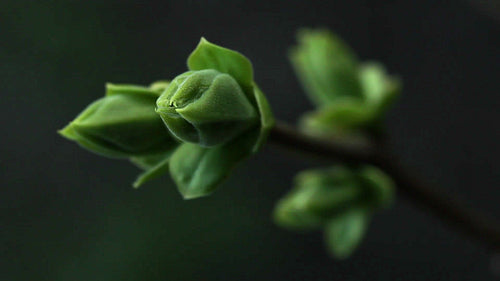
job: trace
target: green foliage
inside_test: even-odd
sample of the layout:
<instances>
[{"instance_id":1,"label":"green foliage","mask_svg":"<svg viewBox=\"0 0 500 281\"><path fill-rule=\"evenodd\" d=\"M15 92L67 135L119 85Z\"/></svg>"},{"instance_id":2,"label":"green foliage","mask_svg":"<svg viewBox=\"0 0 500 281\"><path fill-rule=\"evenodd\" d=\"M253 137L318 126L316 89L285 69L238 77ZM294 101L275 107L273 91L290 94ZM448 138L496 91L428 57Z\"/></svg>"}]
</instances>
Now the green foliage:
<instances>
[{"instance_id":1,"label":"green foliage","mask_svg":"<svg viewBox=\"0 0 500 281\"><path fill-rule=\"evenodd\" d=\"M161 120L154 111L154 104L159 94L145 87L130 85L119 85L107 84L106 89L106 96L92 103L69 124L58 132L63 136L76 142L84 148L107 157L120 158L125 158L163 153L175 147L177 143L164 127Z\"/></svg>"},{"instance_id":2,"label":"green foliage","mask_svg":"<svg viewBox=\"0 0 500 281\"><path fill-rule=\"evenodd\" d=\"M314 230L324 228L328 246L334 256L341 258L345 257L351 253L359 243L367 226L368 219L376 210L390 206L393 200L394 186L391 180L380 170L371 166L364 166L360 168L355 168L339 165L328 169L320 169L303 171L296 176L294 182L294 188L278 202L274 211L274 217L277 224L295 230Z\"/></svg>"},{"instance_id":3,"label":"green foliage","mask_svg":"<svg viewBox=\"0 0 500 281\"><path fill-rule=\"evenodd\" d=\"M256 136L256 131L249 131L236 139L224 145L209 148L189 143L182 144L174 153L170 161L170 172L172 177L184 199L190 199L205 196L214 191L217 187L230 173L235 166L243 159L249 156L252 150Z\"/></svg>"},{"instance_id":4,"label":"green foliage","mask_svg":"<svg viewBox=\"0 0 500 281\"><path fill-rule=\"evenodd\" d=\"M106 84L106 96L92 103L69 124L58 132L64 137L74 141L88 150L106 157L128 159L145 171L139 175L134 185L136 187L160 175L168 166L168 160L172 152L178 145L178 141L170 135L159 116L155 112L155 103L161 92L169 83L161 80L152 84L149 88L135 85L126 85Z\"/></svg>"},{"instance_id":5,"label":"green foliage","mask_svg":"<svg viewBox=\"0 0 500 281\"><path fill-rule=\"evenodd\" d=\"M308 95L316 106L321 107L332 103L342 97L361 97L362 93L361 84L358 77L358 63L354 54L344 42L333 34L326 30L311 30L305 29L298 32L297 37L299 44L290 50L289 56L293 66Z\"/></svg>"},{"instance_id":6,"label":"green foliage","mask_svg":"<svg viewBox=\"0 0 500 281\"><path fill-rule=\"evenodd\" d=\"M92 151L108 157L126 158L143 170L134 183L134 188L169 171L181 194L186 200L211 194L239 163L259 150L274 123L270 107L265 97L253 80L253 69L250 61L240 53L215 45L202 38L198 45L188 58L188 70L170 81L158 81L147 87L132 85L107 85L106 95L89 106L73 121L59 133L65 137ZM380 128L383 116L400 90L400 82L386 74L382 66L374 63L360 64L351 50L342 40L325 30L303 30L298 34L299 44L290 50L290 58L300 80L317 109L304 115L299 122L303 130L321 136L337 135L351 141L358 135L370 135ZM274 213L275 223L293 230L324 230L326 243L333 256L340 259L348 257L359 245L366 231L371 217L377 210L390 206L394 197L394 183L383 172L372 166L348 166L338 165L331 168L303 171L296 176L293 189L277 203Z\"/></svg>"},{"instance_id":7,"label":"green foliage","mask_svg":"<svg viewBox=\"0 0 500 281\"><path fill-rule=\"evenodd\" d=\"M279 201L275 210L275 214L276 222L285 227L296 229L310 229L312 225L317 226L321 226L331 217L345 210L345 208L361 200L363 195L359 183L353 180L354 175L350 170L343 167L334 167L336 168L325 170L310 170L299 173L294 180L294 187L284 198ZM304 220L305 217L310 218L310 221Z\"/></svg>"},{"instance_id":8,"label":"green foliage","mask_svg":"<svg viewBox=\"0 0 500 281\"><path fill-rule=\"evenodd\" d=\"M350 256L360 244L367 230L371 215L371 213L362 208L353 208L330 220L327 224L324 231L325 241L328 248L333 256L338 259L344 259Z\"/></svg>"},{"instance_id":9,"label":"green foliage","mask_svg":"<svg viewBox=\"0 0 500 281\"><path fill-rule=\"evenodd\" d=\"M60 131L61 135L92 151L108 157L127 158L143 170L134 183L135 188L144 183L169 171L180 192L185 199L195 198L208 195L228 176L234 167L244 159L257 152L265 140L274 122L270 108L265 97L253 80L253 70L250 61L240 53L215 45L202 38L197 47L188 58L189 71L179 75L172 81L158 81L147 87L131 85L107 85L106 96L92 104L64 129Z\"/></svg>"},{"instance_id":10,"label":"green foliage","mask_svg":"<svg viewBox=\"0 0 500 281\"><path fill-rule=\"evenodd\" d=\"M239 135L257 122L258 118L256 111L234 78L227 74L224 74L212 69L190 71L180 75L173 80L171 84L157 101L157 110L171 133L183 141L195 143L201 146L209 147L223 144Z\"/></svg>"},{"instance_id":11,"label":"green foliage","mask_svg":"<svg viewBox=\"0 0 500 281\"><path fill-rule=\"evenodd\" d=\"M382 120L387 110L399 93L401 87L398 80L388 75L380 64L374 63L360 64L351 49L338 37L326 30L312 30L304 29L297 34L299 44L290 49L290 60L307 94L317 109L302 115L298 126L307 133L326 138L333 136L347 142L370 142L372 137L377 136L382 128ZM307 171L299 173L295 178L294 189L277 203L274 213L275 221L281 226L298 230L324 229L326 242L330 251L335 258L342 259L348 257L359 245L366 231L370 217L378 209L390 206L394 197L394 185L391 179L377 168L370 166L337 166L333 168Z\"/></svg>"},{"instance_id":12,"label":"green foliage","mask_svg":"<svg viewBox=\"0 0 500 281\"><path fill-rule=\"evenodd\" d=\"M189 199L209 195L226 178L237 164L257 151L274 123L270 108L264 96L253 81L253 71L250 61L240 53L215 45L202 38L197 47L188 58L189 71L176 77L157 101L157 111L172 133L185 142L173 154L170 163L170 173L184 198Z\"/></svg>"},{"instance_id":13,"label":"green foliage","mask_svg":"<svg viewBox=\"0 0 500 281\"><path fill-rule=\"evenodd\" d=\"M235 51L211 43L202 37L196 49L189 56L187 63L190 70L194 70L215 69L222 73L230 74L238 83L243 88L252 88L252 84L254 83L253 76L253 68L251 62L241 54ZM249 97L251 100L251 93L245 92L250 95Z\"/></svg>"},{"instance_id":14,"label":"green foliage","mask_svg":"<svg viewBox=\"0 0 500 281\"><path fill-rule=\"evenodd\" d=\"M360 64L351 50L341 39L326 30L301 30L298 34L299 44L290 50L290 60L297 74L312 102L318 107L315 111L307 113L301 118L299 125L304 131L319 135L342 134L340 135L378 132L381 126L381 121L390 104L399 93L401 86L399 80L386 74L383 66L375 63L368 63Z\"/></svg>"},{"instance_id":15,"label":"green foliage","mask_svg":"<svg viewBox=\"0 0 500 281\"><path fill-rule=\"evenodd\" d=\"M193 70L213 69L223 73L229 74L236 80L253 107L257 109L260 122L259 126L259 132L252 150L252 154L256 152L264 142L270 130L274 124L274 118L270 107L265 96L259 88L253 79L253 70L251 62L243 55L235 51L213 44L202 38L197 47L191 54L188 59L188 69Z\"/></svg>"},{"instance_id":16,"label":"green foliage","mask_svg":"<svg viewBox=\"0 0 500 281\"><path fill-rule=\"evenodd\" d=\"M144 172L139 175L136 180L133 184L134 187L137 188L146 182L162 175L168 171L171 152L168 153L163 155L159 155L163 158L147 168Z\"/></svg>"},{"instance_id":17,"label":"green foliage","mask_svg":"<svg viewBox=\"0 0 500 281\"><path fill-rule=\"evenodd\" d=\"M169 86L170 82L171 81L164 80L162 81L157 81L150 84L149 88L154 91L159 93L160 94Z\"/></svg>"},{"instance_id":18,"label":"green foliage","mask_svg":"<svg viewBox=\"0 0 500 281\"><path fill-rule=\"evenodd\" d=\"M294 180L294 188L282 199L278 202L275 212L275 216L278 223L285 226L289 226L293 228L300 228L302 222L292 220L292 215L290 218L285 214L305 214L297 217L314 217L315 222L321 221L325 222L329 219L338 215L353 207L360 207L374 210L385 207L390 206L392 202L394 189L392 181L380 170L372 166L364 166L361 168L354 168L338 165L331 168L310 170L303 171L296 176ZM305 228L311 225L306 221Z\"/></svg>"}]
</instances>

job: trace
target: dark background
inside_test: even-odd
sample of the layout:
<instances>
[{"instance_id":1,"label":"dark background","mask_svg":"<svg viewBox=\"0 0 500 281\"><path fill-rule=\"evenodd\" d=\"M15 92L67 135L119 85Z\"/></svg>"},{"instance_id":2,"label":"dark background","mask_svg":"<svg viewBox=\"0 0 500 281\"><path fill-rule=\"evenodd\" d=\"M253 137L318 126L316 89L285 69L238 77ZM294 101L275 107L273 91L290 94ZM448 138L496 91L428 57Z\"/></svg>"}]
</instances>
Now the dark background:
<instances>
[{"instance_id":1,"label":"dark background","mask_svg":"<svg viewBox=\"0 0 500 281\"><path fill-rule=\"evenodd\" d=\"M172 78L186 69L185 60L202 35L218 44L240 51L253 61L257 81L266 94L278 119L294 122L299 115L312 107L303 94L286 57L286 49L295 42L295 31L301 27L327 27L340 34L356 51L362 60L375 59L383 62L391 73L400 75L404 82L404 93L388 116L388 124L395 149L407 165L441 188L466 200L472 206L499 219L499 197L498 150L500 33L498 1L282 1L14 1L0 0L0 116L2 131L0 138L0 280L306 280L494 280L495 275L490 256L483 247L459 235L402 197L392 209L376 215L365 242L352 258L339 262L327 257L320 233L298 234L279 229L271 220L272 205L289 189L292 177L299 170L324 164L267 146L257 155L239 167L228 181L211 197L190 201L183 201L167 175L137 190L131 189L131 183L139 171L129 163L100 158L55 134L89 103L103 95L105 82L147 84L155 80Z\"/></svg>"}]
</instances>

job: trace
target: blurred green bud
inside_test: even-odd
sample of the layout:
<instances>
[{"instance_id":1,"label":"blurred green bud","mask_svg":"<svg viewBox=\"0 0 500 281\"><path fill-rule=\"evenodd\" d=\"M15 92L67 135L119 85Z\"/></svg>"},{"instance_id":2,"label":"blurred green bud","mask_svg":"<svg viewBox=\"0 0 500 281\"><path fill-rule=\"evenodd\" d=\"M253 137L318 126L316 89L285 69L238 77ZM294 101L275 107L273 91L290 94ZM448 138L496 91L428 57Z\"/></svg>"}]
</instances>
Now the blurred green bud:
<instances>
[{"instance_id":1,"label":"blurred green bud","mask_svg":"<svg viewBox=\"0 0 500 281\"><path fill-rule=\"evenodd\" d=\"M344 137L346 141L351 142L361 139L367 139L363 132L375 132L378 127L378 123L379 119L374 117L374 112L373 108L368 106L360 99L344 98L335 103L304 114L300 118L298 126L303 131L315 135L323 137L328 137L333 135L338 138Z\"/></svg>"},{"instance_id":2,"label":"blurred green bud","mask_svg":"<svg viewBox=\"0 0 500 281\"><path fill-rule=\"evenodd\" d=\"M303 229L318 228L332 218L336 217L353 208L365 208L372 210L389 206L393 199L394 189L392 181L380 170L371 166L366 166L359 169L337 166L332 168L305 171L298 174L294 181L294 188L282 199L278 203L274 212L274 217L277 223L285 227Z\"/></svg>"},{"instance_id":3,"label":"blurred green bud","mask_svg":"<svg viewBox=\"0 0 500 281\"><path fill-rule=\"evenodd\" d=\"M370 166L355 167L341 166L336 166L331 168L303 171L296 176L294 182L294 188L282 199L277 204L274 211L274 219L278 225L295 230L305 230L324 229L325 241L330 252L336 259L343 259L351 255L361 242L367 230L370 219L374 212L381 208L387 207L392 203L394 196L394 185L391 179L376 167Z\"/></svg>"},{"instance_id":4,"label":"blurred green bud","mask_svg":"<svg viewBox=\"0 0 500 281\"><path fill-rule=\"evenodd\" d=\"M294 188L282 199L278 203L274 212L274 216L277 223L283 226L291 228L301 228L306 229L323 225L328 219L341 213L351 206L361 201L364 195L363 190L359 183L355 179L355 175L348 169L340 167L326 170L311 170L302 172L297 175L294 181Z\"/></svg>"},{"instance_id":5,"label":"blurred green bud","mask_svg":"<svg viewBox=\"0 0 500 281\"><path fill-rule=\"evenodd\" d=\"M108 157L119 158L125 158L163 153L177 146L177 143L170 134L155 111L155 102L159 94L146 87L130 85L120 85L106 84L106 96L92 103L69 124L58 132L63 136L76 142L83 147L91 151Z\"/></svg>"},{"instance_id":6,"label":"blurred green bud","mask_svg":"<svg viewBox=\"0 0 500 281\"><path fill-rule=\"evenodd\" d=\"M171 133L183 141L194 143L207 147L223 144L239 135L258 122L258 113L237 82L231 75L212 69L205 70L189 71L176 77L165 90L157 101L157 112L161 117Z\"/></svg>"},{"instance_id":7,"label":"blurred green bud","mask_svg":"<svg viewBox=\"0 0 500 281\"><path fill-rule=\"evenodd\" d=\"M310 98L316 106L321 107L330 104L343 97L362 97L362 90L358 75L358 63L356 57L348 45L339 38L327 30L317 30L303 29L298 31L297 38L299 44L291 49L289 54L290 60L302 84Z\"/></svg>"},{"instance_id":8,"label":"blurred green bud","mask_svg":"<svg viewBox=\"0 0 500 281\"><path fill-rule=\"evenodd\" d=\"M302 209L315 214L318 216L329 218L341 212L353 204L359 202L364 196L362 187L355 179L356 175L348 168L338 166L325 170L311 170L302 172L297 175L295 179L295 187L302 195Z\"/></svg>"},{"instance_id":9,"label":"blurred green bud","mask_svg":"<svg viewBox=\"0 0 500 281\"><path fill-rule=\"evenodd\" d=\"M375 63L359 63L350 48L338 37L326 30L300 30L297 35L299 44L290 50L290 60L306 92L317 107L315 111L306 113L300 120L300 128L306 132L322 136L332 135L357 138L364 138L379 135L383 129L382 120L389 107L398 95L401 89L401 82L396 78L388 75L382 65Z\"/></svg>"},{"instance_id":10,"label":"blurred green bud","mask_svg":"<svg viewBox=\"0 0 500 281\"><path fill-rule=\"evenodd\" d=\"M280 226L288 229L302 231L315 230L321 228L326 221L325 219L317 216L312 213L306 211L300 207L300 199L293 200L293 199L284 198L279 201L275 207L273 214L273 218L276 224Z\"/></svg>"}]
</instances>

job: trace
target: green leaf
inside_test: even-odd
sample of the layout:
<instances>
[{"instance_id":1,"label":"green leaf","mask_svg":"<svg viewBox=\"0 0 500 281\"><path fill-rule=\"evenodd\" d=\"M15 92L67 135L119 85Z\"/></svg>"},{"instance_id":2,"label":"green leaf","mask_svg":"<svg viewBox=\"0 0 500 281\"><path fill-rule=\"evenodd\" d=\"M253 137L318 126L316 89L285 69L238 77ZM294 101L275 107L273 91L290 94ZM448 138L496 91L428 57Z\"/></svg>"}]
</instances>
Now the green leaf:
<instances>
[{"instance_id":1,"label":"green leaf","mask_svg":"<svg viewBox=\"0 0 500 281\"><path fill-rule=\"evenodd\" d=\"M298 35L299 44L290 50L290 59L299 78L310 97L318 108L316 111L305 114L300 121L300 126L304 131L319 135L338 135L342 137L364 139L368 136L380 134L383 129L382 120L388 108L399 94L401 87L398 79L388 75L382 65L375 63L365 63L360 66L350 48L339 38L325 30L301 30Z\"/></svg>"},{"instance_id":2,"label":"green leaf","mask_svg":"<svg viewBox=\"0 0 500 281\"><path fill-rule=\"evenodd\" d=\"M392 179L381 170L373 166L365 166L359 171L360 179L365 187L367 188L369 201L369 205L375 208L385 208L389 207L393 204L395 197L395 185Z\"/></svg>"},{"instance_id":3,"label":"green leaf","mask_svg":"<svg viewBox=\"0 0 500 281\"><path fill-rule=\"evenodd\" d=\"M358 64L355 56L347 45L338 37L326 30L313 30L305 29L298 32L298 38L299 44L291 49L289 53L289 57L297 75L304 87L306 92L317 107L326 106L336 102L339 97L362 97L362 91L358 75Z\"/></svg>"},{"instance_id":4,"label":"green leaf","mask_svg":"<svg viewBox=\"0 0 500 281\"><path fill-rule=\"evenodd\" d=\"M253 105L259 110L260 122L260 134L255 143L253 150L254 153L260 148L265 141L270 130L274 125L274 119L269 105L266 98L262 92L253 81L253 71L251 63L245 56L235 51L213 44L202 38L196 49L191 54L188 59L188 69L193 70L214 69L220 72L226 73L232 76L238 83Z\"/></svg>"},{"instance_id":5,"label":"green leaf","mask_svg":"<svg viewBox=\"0 0 500 281\"><path fill-rule=\"evenodd\" d=\"M265 142L270 131L275 124L275 121L269 104L265 96L261 90L260 90L256 84L254 84L254 94L257 105L259 111L260 121L260 132L258 137L253 148L253 153L256 153Z\"/></svg>"},{"instance_id":6,"label":"green leaf","mask_svg":"<svg viewBox=\"0 0 500 281\"><path fill-rule=\"evenodd\" d=\"M158 93L159 94L163 93L164 90L169 86L170 82L171 81L165 80L159 80L161 81L156 81L152 83L149 85L149 89Z\"/></svg>"},{"instance_id":7,"label":"green leaf","mask_svg":"<svg viewBox=\"0 0 500 281\"><path fill-rule=\"evenodd\" d=\"M274 218L277 224L287 228L308 230L317 228L325 224L327 220L337 217L354 208L363 208L370 212L383 207L387 207L392 203L394 196L394 185L391 179L376 167L371 166L353 167L338 165L327 169L313 169L300 172L295 178L293 189L279 201L274 210Z\"/></svg>"},{"instance_id":8,"label":"green leaf","mask_svg":"<svg viewBox=\"0 0 500 281\"><path fill-rule=\"evenodd\" d=\"M276 224L280 226L291 230L300 231L306 231L315 230L320 228L325 224L325 219L307 211L302 208L297 207L296 201L290 200L287 198L283 198L277 202L273 212L273 219Z\"/></svg>"},{"instance_id":9,"label":"green leaf","mask_svg":"<svg viewBox=\"0 0 500 281\"><path fill-rule=\"evenodd\" d=\"M222 181L226 179L237 164L250 155L255 138L252 131L224 145L208 148L202 147L196 144L186 143L182 144L173 154L170 160L170 173L184 199L191 199L209 195L213 192Z\"/></svg>"},{"instance_id":10,"label":"green leaf","mask_svg":"<svg viewBox=\"0 0 500 281\"><path fill-rule=\"evenodd\" d=\"M330 252L336 259L344 259L350 256L359 245L361 242L367 230L371 214L362 208L353 208L338 216L329 221L325 228L325 241Z\"/></svg>"},{"instance_id":11,"label":"green leaf","mask_svg":"<svg viewBox=\"0 0 500 281\"><path fill-rule=\"evenodd\" d=\"M125 158L155 154L168 151L177 144L163 124L162 120L155 112L154 108L156 97L151 95L147 90L132 91L133 87L126 87L119 89L109 85L107 96L96 101L90 105L72 122L59 132L63 136L76 142L83 147L91 151L108 157L119 158Z\"/></svg>"},{"instance_id":12,"label":"green leaf","mask_svg":"<svg viewBox=\"0 0 500 281\"><path fill-rule=\"evenodd\" d=\"M138 167L144 170L147 170L155 166L162 161L163 161L166 156L170 156L175 149L175 148L170 151L164 152L156 154L143 156L131 157L129 160Z\"/></svg>"},{"instance_id":13,"label":"green leaf","mask_svg":"<svg viewBox=\"0 0 500 281\"><path fill-rule=\"evenodd\" d=\"M384 114L399 94L401 90L401 84L400 80L387 74L382 64L374 63L365 63L361 68L360 73L359 73L364 95L367 103L373 105L376 111L376 114L380 116Z\"/></svg>"},{"instance_id":14,"label":"green leaf","mask_svg":"<svg viewBox=\"0 0 500 281\"><path fill-rule=\"evenodd\" d=\"M164 158L153 166L148 169L144 172L139 175L136 180L133 184L134 188L137 188L146 182L158 177L168 172L169 164L168 166L171 153L166 154L168 155L164 155Z\"/></svg>"},{"instance_id":15,"label":"green leaf","mask_svg":"<svg viewBox=\"0 0 500 281\"><path fill-rule=\"evenodd\" d=\"M282 226L295 229L313 229L318 226L323 224L330 218L338 215L354 205L363 202L365 196L363 188L357 180L355 173L349 169L342 167L333 167L335 168L310 170L299 173L295 178L294 183L294 187L284 198L280 200L275 209L274 216L277 223Z\"/></svg>"},{"instance_id":16,"label":"green leaf","mask_svg":"<svg viewBox=\"0 0 500 281\"><path fill-rule=\"evenodd\" d=\"M188 69L193 70L214 69L220 72L228 74L235 78L244 89L244 91L251 87L253 80L253 70L251 62L243 55L237 52L214 44L209 42L204 38L202 37L197 47L190 55L188 59Z\"/></svg>"},{"instance_id":17,"label":"green leaf","mask_svg":"<svg viewBox=\"0 0 500 281\"><path fill-rule=\"evenodd\" d=\"M107 83L106 86L106 91L105 95L108 96L116 95L121 94L140 95L149 96L153 98L157 98L159 97L159 93L147 87L137 85L125 84L117 84Z\"/></svg>"},{"instance_id":18,"label":"green leaf","mask_svg":"<svg viewBox=\"0 0 500 281\"><path fill-rule=\"evenodd\" d=\"M304 114L299 122L299 127L304 131L312 133L325 134L349 134L364 130L375 130L379 128L378 119L375 115L374 108L366 104L363 100L354 98L340 98L337 102L308 113Z\"/></svg>"},{"instance_id":19,"label":"green leaf","mask_svg":"<svg viewBox=\"0 0 500 281\"><path fill-rule=\"evenodd\" d=\"M347 169L338 167L331 169L306 171L297 175L295 179L295 186L292 192L293 196L293 200L297 201L297 207L321 217L327 218L338 214L346 208L359 202L364 198L363 189L355 179L354 174Z\"/></svg>"},{"instance_id":20,"label":"green leaf","mask_svg":"<svg viewBox=\"0 0 500 281\"><path fill-rule=\"evenodd\" d=\"M202 38L197 47L188 58L189 71L176 77L165 90L157 102L157 111L171 132L185 143L176 150L169 161L170 172L181 194L187 199L208 195L228 176L235 165L245 158L258 151L268 135L274 121L268 102L253 80L253 69L250 61L240 53L215 45ZM248 99L242 98L242 94Z\"/></svg>"}]
</instances>

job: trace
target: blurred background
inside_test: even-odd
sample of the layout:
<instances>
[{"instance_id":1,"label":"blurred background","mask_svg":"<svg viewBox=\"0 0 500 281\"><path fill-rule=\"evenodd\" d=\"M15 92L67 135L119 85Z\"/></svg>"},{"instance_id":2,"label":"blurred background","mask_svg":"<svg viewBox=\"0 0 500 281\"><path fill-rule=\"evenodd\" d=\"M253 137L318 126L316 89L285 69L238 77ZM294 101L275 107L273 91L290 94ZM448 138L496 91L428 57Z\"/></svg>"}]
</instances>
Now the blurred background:
<instances>
[{"instance_id":1,"label":"blurred background","mask_svg":"<svg viewBox=\"0 0 500 281\"><path fill-rule=\"evenodd\" d=\"M393 208L377 215L361 248L348 260L338 262L328 257L320 233L298 234L278 228L270 219L274 204L290 187L292 177L300 170L326 164L270 146L238 168L228 181L211 197L190 201L182 200L171 180L165 176L134 191L131 184L139 170L129 163L101 158L58 136L55 132L77 115L87 104L104 95L104 82L146 84L159 79L169 79L186 70L185 60L202 35L215 43L240 51L253 61L257 81L269 99L277 118L292 123L302 113L313 108L302 91L287 60L286 51L295 41L295 31L301 27L326 27L341 35L354 49L362 60L379 60L385 64L390 73L397 74L404 80L404 93L387 118L392 143L405 164L444 190L467 200L470 206L499 219L500 215L498 124L500 118L498 87L500 59L500 10L498 1L447 1L441 0L403 1L240 1L236 0L188 1L20 1L0 0L0 115L3 132L0 138L0 280L73 280L470 280L495 280L495 266L490 254L481 246L459 235L402 197Z\"/></svg>"}]
</instances>

